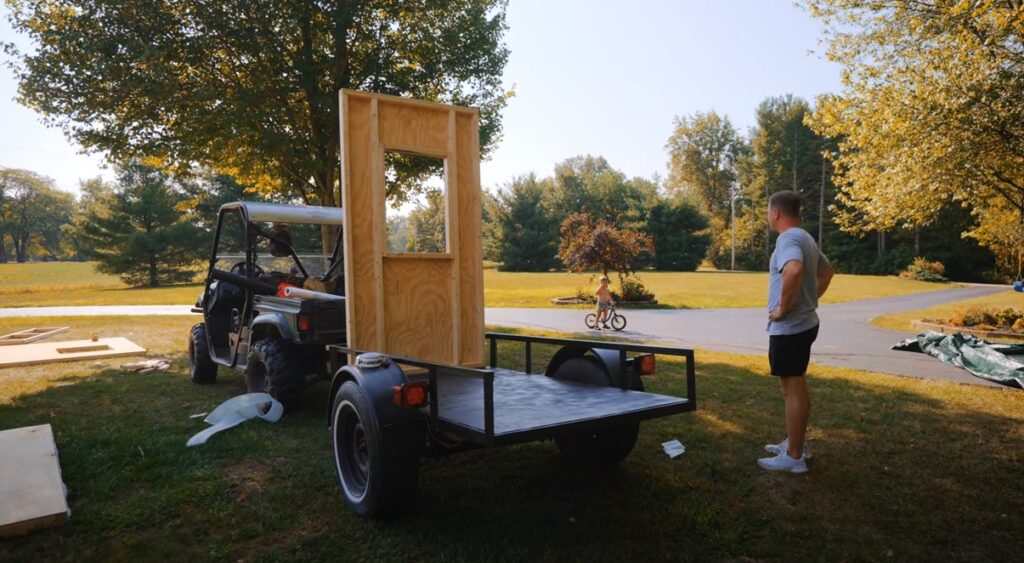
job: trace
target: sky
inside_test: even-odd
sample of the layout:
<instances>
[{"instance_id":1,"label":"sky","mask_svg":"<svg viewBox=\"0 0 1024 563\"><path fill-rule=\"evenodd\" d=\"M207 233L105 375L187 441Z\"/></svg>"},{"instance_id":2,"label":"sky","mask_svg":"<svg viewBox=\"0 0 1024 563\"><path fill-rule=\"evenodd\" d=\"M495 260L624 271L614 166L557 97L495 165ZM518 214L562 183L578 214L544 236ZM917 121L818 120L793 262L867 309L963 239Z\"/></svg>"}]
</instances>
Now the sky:
<instances>
[{"instance_id":1,"label":"sky","mask_svg":"<svg viewBox=\"0 0 1024 563\"><path fill-rule=\"evenodd\" d=\"M481 182L485 189L496 190L522 174L550 175L556 163L580 154L599 155L630 177L666 176L668 157L664 148L676 117L712 110L729 117L734 126L745 132L755 124L755 107L766 97L791 93L811 101L819 94L839 91L839 66L824 60L820 43L821 25L789 0L634 0L628 3L606 0L511 0L507 12L508 31L505 40L511 52L504 74L505 87L516 91L503 114L504 138L481 167ZM100 175L113 178L101 154L86 155L58 129L44 127L37 114L15 102L17 84L7 66L0 68L0 166L25 168L53 178L60 189L77 193L79 180ZM0 42L13 41L26 48L27 41L10 30L6 7L0 7Z\"/></svg>"}]
</instances>

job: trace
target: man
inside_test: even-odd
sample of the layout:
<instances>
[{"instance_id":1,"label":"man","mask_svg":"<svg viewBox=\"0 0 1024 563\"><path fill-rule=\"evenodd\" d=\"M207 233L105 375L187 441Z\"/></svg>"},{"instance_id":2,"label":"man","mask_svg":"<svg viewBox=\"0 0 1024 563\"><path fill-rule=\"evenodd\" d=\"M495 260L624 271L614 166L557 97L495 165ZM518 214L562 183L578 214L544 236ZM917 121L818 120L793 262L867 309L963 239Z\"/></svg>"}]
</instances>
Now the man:
<instances>
[{"instance_id":1,"label":"man","mask_svg":"<svg viewBox=\"0 0 1024 563\"><path fill-rule=\"evenodd\" d=\"M834 270L809 233L800 228L800 197L792 191L782 191L772 195L769 200L768 219L770 228L779 234L770 262L770 276L768 304L769 361L772 375L778 377L785 404L787 438L779 444L766 445L765 449L776 456L758 459L759 466L769 470L803 473L807 471L807 460L811 455L805 439L810 403L805 378L811 347L818 334L819 320L816 311L818 300L826 291L834 274Z\"/></svg>"}]
</instances>

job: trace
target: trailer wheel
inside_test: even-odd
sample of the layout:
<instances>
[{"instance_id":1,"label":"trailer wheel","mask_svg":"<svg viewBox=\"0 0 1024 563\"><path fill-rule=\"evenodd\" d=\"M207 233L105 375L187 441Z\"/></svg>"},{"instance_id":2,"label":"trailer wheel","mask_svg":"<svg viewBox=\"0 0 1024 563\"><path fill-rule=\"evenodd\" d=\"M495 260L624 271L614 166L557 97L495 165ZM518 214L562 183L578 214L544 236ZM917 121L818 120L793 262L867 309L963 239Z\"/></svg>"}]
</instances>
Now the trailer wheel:
<instances>
[{"instance_id":1,"label":"trailer wheel","mask_svg":"<svg viewBox=\"0 0 1024 563\"><path fill-rule=\"evenodd\" d=\"M418 475L418 459L416 454L411 452L385 452L382 433L378 420L371 406L371 401L363 388L351 381L346 381L340 388L333 401L331 424L335 465L343 495L347 503L360 515L375 517L385 516L395 511L414 497Z\"/></svg>"},{"instance_id":2,"label":"trailer wheel","mask_svg":"<svg viewBox=\"0 0 1024 563\"><path fill-rule=\"evenodd\" d=\"M217 365L210 356L204 323L198 323L190 329L188 345L189 359L189 375L192 382L199 384L206 384L215 382L217 375Z\"/></svg>"},{"instance_id":3,"label":"trailer wheel","mask_svg":"<svg viewBox=\"0 0 1024 563\"><path fill-rule=\"evenodd\" d=\"M634 422L610 427L594 429L556 438L555 442L561 454L571 465L595 468L609 467L618 464L630 454L636 443L639 431L639 422ZM611 378L593 357L582 356L568 359L559 366L552 376L553 378L587 384L609 386L613 385Z\"/></svg>"},{"instance_id":4,"label":"trailer wheel","mask_svg":"<svg viewBox=\"0 0 1024 563\"><path fill-rule=\"evenodd\" d=\"M301 366L301 360L295 350L291 345L276 338L266 338L255 343L249 354L245 370L247 391L251 393L261 392L269 394L287 407L303 389L304 381Z\"/></svg>"}]
</instances>

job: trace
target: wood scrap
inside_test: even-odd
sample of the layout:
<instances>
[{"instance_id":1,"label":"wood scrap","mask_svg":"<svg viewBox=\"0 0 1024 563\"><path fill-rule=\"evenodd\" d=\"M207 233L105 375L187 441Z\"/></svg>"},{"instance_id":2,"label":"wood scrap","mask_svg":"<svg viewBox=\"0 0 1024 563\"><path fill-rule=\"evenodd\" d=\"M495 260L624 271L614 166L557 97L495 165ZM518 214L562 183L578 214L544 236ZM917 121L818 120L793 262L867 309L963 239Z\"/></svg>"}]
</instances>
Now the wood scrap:
<instances>
[{"instance_id":1,"label":"wood scrap","mask_svg":"<svg viewBox=\"0 0 1024 563\"><path fill-rule=\"evenodd\" d=\"M63 327L54 327L32 328L0 336L0 346L26 344L47 338L68 331L70 327L65 326Z\"/></svg>"},{"instance_id":2,"label":"wood scrap","mask_svg":"<svg viewBox=\"0 0 1024 563\"><path fill-rule=\"evenodd\" d=\"M171 364L170 360L159 358L155 358L137 362L122 364L121 369L131 372L148 373L155 371L163 371L169 369Z\"/></svg>"}]
</instances>

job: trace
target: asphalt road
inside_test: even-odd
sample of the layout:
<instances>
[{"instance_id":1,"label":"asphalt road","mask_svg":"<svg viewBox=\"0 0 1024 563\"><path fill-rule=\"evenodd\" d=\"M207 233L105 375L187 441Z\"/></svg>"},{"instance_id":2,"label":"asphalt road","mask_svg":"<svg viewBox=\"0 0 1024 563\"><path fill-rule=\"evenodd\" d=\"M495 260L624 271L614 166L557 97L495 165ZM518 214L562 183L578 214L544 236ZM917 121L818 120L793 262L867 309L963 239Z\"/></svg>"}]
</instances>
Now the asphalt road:
<instances>
[{"instance_id":1,"label":"asphalt road","mask_svg":"<svg viewBox=\"0 0 1024 563\"><path fill-rule=\"evenodd\" d=\"M917 309L998 293L1007 289L991 286L969 287L820 306L821 330L812 351L812 362L822 364L898 375L999 387L999 385L975 377L966 371L945 364L924 354L893 351L889 349L895 343L914 334L890 331L872 326L869 319L886 314ZM739 309L667 310L621 310L629 321L626 329L613 335L632 339L743 354L767 355L766 309ZM584 328L584 317L588 311L560 309L495 309L486 310L486 324L510 327L543 329L564 332L600 334Z\"/></svg>"}]
</instances>

